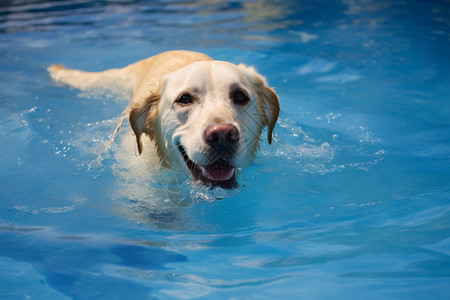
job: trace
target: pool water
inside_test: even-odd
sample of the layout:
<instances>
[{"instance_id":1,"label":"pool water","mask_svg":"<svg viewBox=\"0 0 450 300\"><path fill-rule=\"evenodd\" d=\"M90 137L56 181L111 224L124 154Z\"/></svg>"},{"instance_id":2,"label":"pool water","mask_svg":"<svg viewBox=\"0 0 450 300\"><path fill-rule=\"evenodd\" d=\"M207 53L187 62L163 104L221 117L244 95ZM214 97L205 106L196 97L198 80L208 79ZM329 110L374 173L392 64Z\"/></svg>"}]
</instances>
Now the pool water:
<instances>
[{"instance_id":1,"label":"pool water","mask_svg":"<svg viewBox=\"0 0 450 300\"><path fill-rule=\"evenodd\" d=\"M450 280L450 1L347 0L175 1L10 0L0 3L0 299L412 299L448 299ZM187 49L206 53L216 59L252 65L267 78L280 97L281 111L272 146L263 141L252 165L239 172L240 189L220 200L170 170L143 179L129 178L123 164L120 143L130 128L126 121L112 147L104 150L128 102L117 94L78 91L52 81L45 70L51 64L62 63L69 67L92 71L123 66L158 53L175 49Z\"/></svg>"}]
</instances>

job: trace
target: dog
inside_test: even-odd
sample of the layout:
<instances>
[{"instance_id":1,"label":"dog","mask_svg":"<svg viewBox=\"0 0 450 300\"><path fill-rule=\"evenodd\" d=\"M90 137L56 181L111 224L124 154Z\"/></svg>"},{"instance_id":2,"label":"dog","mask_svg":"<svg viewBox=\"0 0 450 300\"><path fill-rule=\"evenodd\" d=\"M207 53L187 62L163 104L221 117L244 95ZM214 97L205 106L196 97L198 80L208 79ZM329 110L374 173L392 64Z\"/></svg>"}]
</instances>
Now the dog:
<instances>
[{"instance_id":1,"label":"dog","mask_svg":"<svg viewBox=\"0 0 450 300\"><path fill-rule=\"evenodd\" d=\"M215 60L202 53L182 50L161 53L119 69L111 69L100 72L88 72L66 68L62 65L52 65L47 69L53 79L79 89L84 90L99 88L110 89L120 89L132 95L130 110L128 118L137 143L137 149L140 155L144 146L143 139L148 137L156 150L159 161L165 167L190 173L194 181L211 188L218 187L232 189L237 187L236 170L248 165L258 148L263 129L267 126L267 138L269 145L272 140L272 134L280 112L279 100L274 90L267 85L265 78L256 72L254 68L242 64L236 65L228 62Z\"/></svg>"}]
</instances>

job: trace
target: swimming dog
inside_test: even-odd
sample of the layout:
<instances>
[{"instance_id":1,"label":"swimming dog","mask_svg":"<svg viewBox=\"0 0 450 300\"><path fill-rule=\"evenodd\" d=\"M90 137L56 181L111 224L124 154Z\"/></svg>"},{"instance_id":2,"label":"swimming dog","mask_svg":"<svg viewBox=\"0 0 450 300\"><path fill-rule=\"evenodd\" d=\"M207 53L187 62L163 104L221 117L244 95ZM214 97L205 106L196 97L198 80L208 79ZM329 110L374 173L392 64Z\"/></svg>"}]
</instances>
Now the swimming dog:
<instances>
[{"instance_id":1,"label":"swimming dog","mask_svg":"<svg viewBox=\"0 0 450 300\"><path fill-rule=\"evenodd\" d=\"M149 138L154 147L161 164L166 167L190 173L194 180L204 185L213 187L217 186L227 189L238 187L235 170L248 164L259 148L259 142L263 129L267 126L267 141L271 143L273 130L279 115L280 108L278 97L272 88L268 87L265 78L256 72L254 68L242 64L236 65L228 62L215 60L202 53L180 50L164 52L119 69L111 69L100 72L88 72L66 68L61 65L53 65L48 68L51 78L82 90L97 88L114 89L119 88L132 93L129 121L137 143L138 152L142 153L144 145L143 138Z\"/></svg>"}]
</instances>

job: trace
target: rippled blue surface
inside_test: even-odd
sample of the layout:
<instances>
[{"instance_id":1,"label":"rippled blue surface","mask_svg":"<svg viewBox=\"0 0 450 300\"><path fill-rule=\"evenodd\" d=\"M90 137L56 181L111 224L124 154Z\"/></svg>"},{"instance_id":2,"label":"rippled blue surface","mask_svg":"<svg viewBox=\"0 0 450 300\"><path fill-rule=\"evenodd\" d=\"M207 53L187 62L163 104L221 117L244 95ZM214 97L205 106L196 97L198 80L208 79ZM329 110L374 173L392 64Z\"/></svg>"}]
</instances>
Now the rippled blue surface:
<instances>
[{"instance_id":1,"label":"rippled blue surface","mask_svg":"<svg viewBox=\"0 0 450 300\"><path fill-rule=\"evenodd\" d=\"M66 1L3 1L0 5L0 269L0 299L447 299L450 288L450 60L450 1L373 1L353 0L331 1L100 1L70 0ZM126 103L111 95L84 93L53 83L44 69L53 62L91 71L122 66L166 50L185 49L201 51L217 59L254 65L269 81L281 98L281 115L273 145L263 144L253 164L238 176L243 189L236 195L216 202L195 201L177 205L173 195L162 205L143 204L125 190L126 180L119 176L120 164L110 153L100 166L94 162L104 142L108 140Z\"/></svg>"}]
</instances>

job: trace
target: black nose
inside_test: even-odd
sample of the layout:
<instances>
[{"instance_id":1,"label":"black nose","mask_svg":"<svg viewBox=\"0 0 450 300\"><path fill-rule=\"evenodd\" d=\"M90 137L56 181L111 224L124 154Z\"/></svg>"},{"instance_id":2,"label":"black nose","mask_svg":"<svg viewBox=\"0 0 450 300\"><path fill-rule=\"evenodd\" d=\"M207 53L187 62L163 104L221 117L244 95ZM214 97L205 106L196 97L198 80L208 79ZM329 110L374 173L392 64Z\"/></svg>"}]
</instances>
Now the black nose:
<instances>
[{"instance_id":1,"label":"black nose","mask_svg":"<svg viewBox=\"0 0 450 300\"><path fill-rule=\"evenodd\" d=\"M239 134L238 129L234 126L230 124L212 124L206 128L204 134L204 138L207 144L211 145L215 150L220 151L225 151L233 149L233 147L239 139Z\"/></svg>"}]
</instances>

